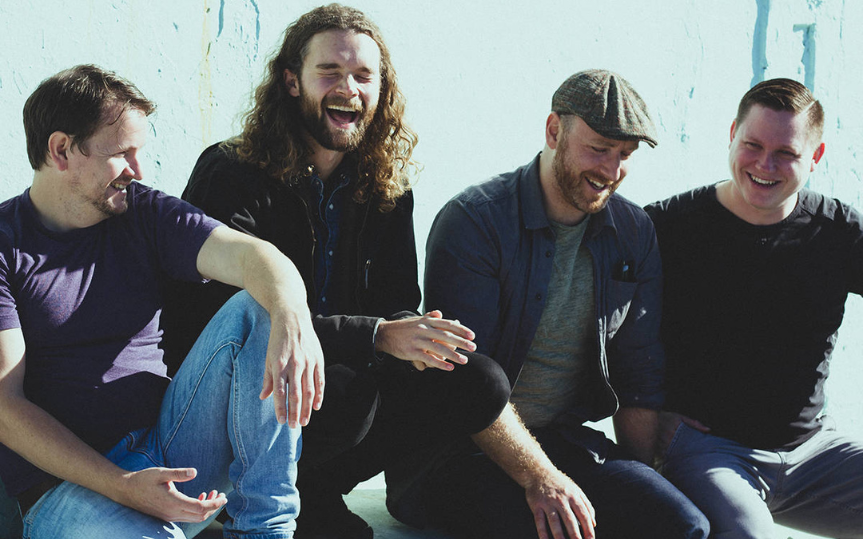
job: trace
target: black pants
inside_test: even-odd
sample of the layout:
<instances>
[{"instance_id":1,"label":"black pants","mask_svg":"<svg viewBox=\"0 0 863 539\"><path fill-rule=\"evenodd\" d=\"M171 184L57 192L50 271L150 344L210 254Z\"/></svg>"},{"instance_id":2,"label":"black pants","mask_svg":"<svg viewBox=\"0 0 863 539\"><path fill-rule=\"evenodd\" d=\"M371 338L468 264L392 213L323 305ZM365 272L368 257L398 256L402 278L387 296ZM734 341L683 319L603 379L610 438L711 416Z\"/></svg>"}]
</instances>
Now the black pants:
<instances>
[{"instance_id":1,"label":"black pants","mask_svg":"<svg viewBox=\"0 0 863 539\"><path fill-rule=\"evenodd\" d=\"M631 458L615 445L605 462L600 464L584 449L571 443L552 428L534 430L535 435L552 462L580 486L596 510L596 535L602 539L654 538L659 539L702 539L708 536L709 525L702 513L680 492L651 468ZM424 496L432 526L444 529L457 537L467 539L528 539L537 537L533 516L526 501L525 491L479 450L472 452L466 451L450 459L432 475Z\"/></svg>"},{"instance_id":2,"label":"black pants","mask_svg":"<svg viewBox=\"0 0 863 539\"><path fill-rule=\"evenodd\" d=\"M480 432L494 422L508 401L510 390L507 378L498 364L485 356L467 353L469 360L466 365L456 365L452 372L429 368L420 372L395 359L377 371L357 372L343 365L327 366L325 397L322 409L313 413L309 425L303 429L303 447L299 467L298 486L304 509L314 510L316 497L331 499L334 492L346 494L356 485L401 462L404 457L448 443L455 438Z\"/></svg>"}]
</instances>

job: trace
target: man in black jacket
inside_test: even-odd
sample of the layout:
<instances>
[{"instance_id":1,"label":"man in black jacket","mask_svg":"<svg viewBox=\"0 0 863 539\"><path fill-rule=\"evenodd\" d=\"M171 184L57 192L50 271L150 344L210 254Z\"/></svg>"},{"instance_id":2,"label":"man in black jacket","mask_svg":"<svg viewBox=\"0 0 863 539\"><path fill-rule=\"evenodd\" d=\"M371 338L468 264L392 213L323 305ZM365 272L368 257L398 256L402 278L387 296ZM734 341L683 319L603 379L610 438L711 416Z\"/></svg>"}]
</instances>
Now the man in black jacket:
<instances>
[{"instance_id":1,"label":"man in black jacket","mask_svg":"<svg viewBox=\"0 0 863 539\"><path fill-rule=\"evenodd\" d=\"M295 263L304 278L317 331L325 351L327 390L323 408L315 414L303 434L304 449L298 484L303 505L297 537L373 537L372 528L346 508L341 495L409 453L459 435L479 433L496 419L508 398L509 386L501 369L486 357L474 355L473 331L435 311L420 317L416 312L420 299L412 218L413 202L406 176L417 137L403 122L404 102L387 49L376 26L358 10L333 4L308 12L289 27L279 54L271 62L264 82L257 88L254 108L246 114L242 135L204 150L182 197L234 228L273 243ZM172 349L185 350L182 338L195 334L231 291L213 284L179 290L167 326L175 341Z\"/></svg>"}]
</instances>

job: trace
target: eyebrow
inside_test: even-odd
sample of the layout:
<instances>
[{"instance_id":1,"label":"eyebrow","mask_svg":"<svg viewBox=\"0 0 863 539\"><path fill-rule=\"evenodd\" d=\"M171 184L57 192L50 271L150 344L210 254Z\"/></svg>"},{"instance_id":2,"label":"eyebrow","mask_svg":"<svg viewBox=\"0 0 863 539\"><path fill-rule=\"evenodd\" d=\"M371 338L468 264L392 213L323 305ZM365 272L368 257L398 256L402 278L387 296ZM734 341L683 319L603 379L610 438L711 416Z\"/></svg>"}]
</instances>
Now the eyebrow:
<instances>
[{"instance_id":1,"label":"eyebrow","mask_svg":"<svg viewBox=\"0 0 863 539\"><path fill-rule=\"evenodd\" d=\"M323 63L315 65L318 70L328 70L339 69L343 67L341 64L335 63ZM357 71L369 74L373 74L374 70L366 66L361 66Z\"/></svg>"}]
</instances>

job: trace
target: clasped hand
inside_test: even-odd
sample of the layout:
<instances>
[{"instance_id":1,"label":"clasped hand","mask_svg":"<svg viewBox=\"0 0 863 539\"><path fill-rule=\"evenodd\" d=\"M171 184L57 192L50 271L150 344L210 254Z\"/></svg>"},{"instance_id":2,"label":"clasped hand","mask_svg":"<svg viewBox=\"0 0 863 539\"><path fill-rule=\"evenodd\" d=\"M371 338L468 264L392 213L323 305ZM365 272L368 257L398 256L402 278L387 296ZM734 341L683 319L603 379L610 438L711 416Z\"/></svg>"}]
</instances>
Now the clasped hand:
<instances>
[{"instance_id":1,"label":"clasped hand","mask_svg":"<svg viewBox=\"0 0 863 539\"><path fill-rule=\"evenodd\" d=\"M465 364L469 359L457 350L460 349L472 352L476 350L476 346L472 341L475 337L473 331L462 325L459 321L444 319L440 311L436 310L423 315L390 321L382 321L378 327L375 345L377 351L386 353L402 360L411 362L419 371L429 367L451 371L455 364Z\"/></svg>"}]
</instances>

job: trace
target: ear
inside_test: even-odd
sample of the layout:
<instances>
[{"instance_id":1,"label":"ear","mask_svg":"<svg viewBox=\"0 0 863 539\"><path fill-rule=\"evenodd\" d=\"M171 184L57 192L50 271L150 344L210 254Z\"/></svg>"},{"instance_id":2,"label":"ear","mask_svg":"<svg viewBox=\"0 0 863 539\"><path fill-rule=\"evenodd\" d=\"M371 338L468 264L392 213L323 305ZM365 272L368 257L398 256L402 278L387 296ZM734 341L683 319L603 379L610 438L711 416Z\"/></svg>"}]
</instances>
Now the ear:
<instances>
[{"instance_id":1,"label":"ear","mask_svg":"<svg viewBox=\"0 0 863 539\"><path fill-rule=\"evenodd\" d=\"M48 160L60 171L65 171L69 167L68 158L68 154L71 150L72 142L71 138L66 134L60 131L54 131L49 137L47 150L48 154Z\"/></svg>"},{"instance_id":2,"label":"ear","mask_svg":"<svg viewBox=\"0 0 863 539\"><path fill-rule=\"evenodd\" d=\"M288 69L284 69L283 76L284 83L287 88L290 95L294 97L299 97L300 95L298 77L292 71Z\"/></svg>"},{"instance_id":3,"label":"ear","mask_svg":"<svg viewBox=\"0 0 863 539\"><path fill-rule=\"evenodd\" d=\"M555 112L551 112L547 118L545 131L546 145L551 149L555 151L559 140L560 132L562 128L562 123L559 114Z\"/></svg>"},{"instance_id":4,"label":"ear","mask_svg":"<svg viewBox=\"0 0 863 539\"><path fill-rule=\"evenodd\" d=\"M826 149L825 143L821 142L814 152L810 168L810 172L814 171L815 165L819 163L819 162L823 156Z\"/></svg>"},{"instance_id":5,"label":"ear","mask_svg":"<svg viewBox=\"0 0 863 539\"><path fill-rule=\"evenodd\" d=\"M733 120L730 129L730 136L729 143L733 142L734 137L735 137L737 125L736 124L736 120Z\"/></svg>"}]
</instances>

